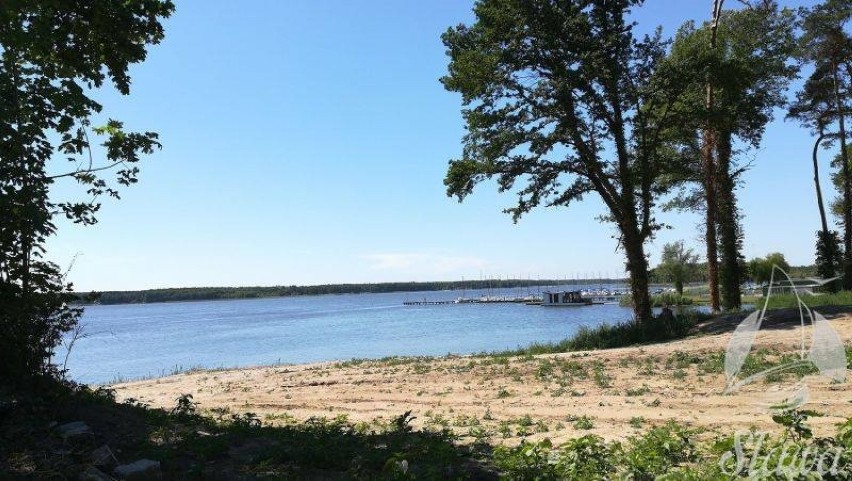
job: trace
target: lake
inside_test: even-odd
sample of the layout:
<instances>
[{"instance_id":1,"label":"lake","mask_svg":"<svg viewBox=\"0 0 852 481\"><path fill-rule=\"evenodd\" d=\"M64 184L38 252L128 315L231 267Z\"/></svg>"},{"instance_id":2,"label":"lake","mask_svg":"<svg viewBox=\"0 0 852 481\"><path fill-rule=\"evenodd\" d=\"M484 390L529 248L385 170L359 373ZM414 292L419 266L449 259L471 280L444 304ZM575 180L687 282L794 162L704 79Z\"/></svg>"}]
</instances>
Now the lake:
<instances>
[{"instance_id":1,"label":"lake","mask_svg":"<svg viewBox=\"0 0 852 481\"><path fill-rule=\"evenodd\" d=\"M532 343L563 340L581 327L630 320L632 310L615 305L597 305L584 307L550 308L520 304L464 304L404 306L406 300L452 300L462 295L462 291L335 295L168 303L88 306L82 319L87 337L76 341L68 362L69 376L76 381L93 384L168 374L178 369L249 366L279 363L297 363L391 356L465 354L514 348ZM495 289L489 293L496 296L525 295L530 291L524 289ZM464 295L476 298L490 292L467 290ZM61 363L64 349L57 356Z\"/></svg>"}]
</instances>

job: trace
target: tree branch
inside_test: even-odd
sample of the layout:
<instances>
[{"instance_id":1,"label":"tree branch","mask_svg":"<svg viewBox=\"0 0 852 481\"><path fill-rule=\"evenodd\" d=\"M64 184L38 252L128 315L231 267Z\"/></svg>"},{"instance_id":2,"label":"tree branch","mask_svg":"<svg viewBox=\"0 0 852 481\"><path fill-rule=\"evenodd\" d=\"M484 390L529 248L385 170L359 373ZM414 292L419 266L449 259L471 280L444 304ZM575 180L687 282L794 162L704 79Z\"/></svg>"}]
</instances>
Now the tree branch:
<instances>
[{"instance_id":1,"label":"tree branch","mask_svg":"<svg viewBox=\"0 0 852 481\"><path fill-rule=\"evenodd\" d=\"M67 177L75 176L81 174L92 173L107 170L115 167L119 165L125 164L125 161L119 161L112 164L95 168L89 168L52 176L48 176L45 178L52 180L60 178Z\"/></svg>"}]
</instances>

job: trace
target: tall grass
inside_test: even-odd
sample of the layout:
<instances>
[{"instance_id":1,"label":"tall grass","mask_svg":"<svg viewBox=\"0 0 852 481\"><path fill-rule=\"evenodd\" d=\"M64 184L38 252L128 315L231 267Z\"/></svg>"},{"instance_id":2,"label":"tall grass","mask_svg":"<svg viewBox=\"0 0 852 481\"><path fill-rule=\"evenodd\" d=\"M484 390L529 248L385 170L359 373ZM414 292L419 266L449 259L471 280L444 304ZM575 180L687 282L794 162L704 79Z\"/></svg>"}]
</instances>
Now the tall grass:
<instances>
[{"instance_id":1,"label":"tall grass","mask_svg":"<svg viewBox=\"0 0 852 481\"><path fill-rule=\"evenodd\" d=\"M691 297L684 296L675 292L665 292L660 294L651 295L651 303L652 307L681 306L686 306L694 304L694 299ZM622 307L627 307L632 306L632 296L628 294L629 295L622 296L619 303Z\"/></svg>"},{"instance_id":2,"label":"tall grass","mask_svg":"<svg viewBox=\"0 0 852 481\"><path fill-rule=\"evenodd\" d=\"M848 291L844 291L836 293L830 293L814 295L800 294L801 299L808 307L833 306L852 306L852 292ZM794 308L798 306L796 296L792 294L774 294L769 298L768 309ZM756 308L762 308L765 301L765 297L750 296L742 298L744 302L754 303Z\"/></svg>"},{"instance_id":3,"label":"tall grass","mask_svg":"<svg viewBox=\"0 0 852 481\"><path fill-rule=\"evenodd\" d=\"M598 349L605 349L660 342L681 338L686 336L691 328L699 321L709 318L708 314L688 310L670 319L658 317L646 325L636 323L632 321L613 324L604 324L594 327L581 327L573 336L557 342L535 343L516 349L492 354L501 356L524 355L534 355Z\"/></svg>"}]
</instances>

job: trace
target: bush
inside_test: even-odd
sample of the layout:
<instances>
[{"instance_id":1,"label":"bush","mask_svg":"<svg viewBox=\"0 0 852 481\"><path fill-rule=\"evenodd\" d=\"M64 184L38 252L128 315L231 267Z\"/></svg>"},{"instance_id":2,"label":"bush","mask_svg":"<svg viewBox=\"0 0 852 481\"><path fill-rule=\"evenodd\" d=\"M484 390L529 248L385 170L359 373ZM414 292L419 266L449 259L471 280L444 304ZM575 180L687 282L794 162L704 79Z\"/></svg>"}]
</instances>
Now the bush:
<instances>
[{"instance_id":1,"label":"bush","mask_svg":"<svg viewBox=\"0 0 852 481\"><path fill-rule=\"evenodd\" d=\"M689 306L694 304L694 299L674 292L664 292L660 294L651 295L651 303L652 307L685 306ZM621 306L626 307L632 306L632 296L628 294L621 297L619 303Z\"/></svg>"},{"instance_id":2,"label":"bush","mask_svg":"<svg viewBox=\"0 0 852 481\"><path fill-rule=\"evenodd\" d=\"M501 446L494 450L494 464L501 471L502 479L521 480L562 480L575 481L615 479L651 480L677 469L687 468L696 460L695 451L691 441L692 433L674 422L670 422L664 426L653 428L643 436L629 439L625 446L617 442L608 444L598 436L588 435L568 441L557 448L553 447L550 440L546 439L540 442L523 441L520 445L512 448Z\"/></svg>"},{"instance_id":3,"label":"bush","mask_svg":"<svg viewBox=\"0 0 852 481\"><path fill-rule=\"evenodd\" d=\"M825 279L832 278L842 273L843 257L843 250L840 239L836 231L827 231L829 232L817 231L817 237L815 263L817 275ZM840 279L826 285L826 291L833 293L837 292L841 286Z\"/></svg>"},{"instance_id":4,"label":"bush","mask_svg":"<svg viewBox=\"0 0 852 481\"><path fill-rule=\"evenodd\" d=\"M35 273L26 291L20 283L9 280L0 282L0 330L3 334L0 338L0 384L33 388L36 380L46 378L59 379L62 367L53 363L55 349L62 341L64 334L76 327L83 309L68 306L72 295L63 283L57 267L53 264L44 262L30 262L30 269ZM0 271L0 279L4 278L4 272Z\"/></svg>"},{"instance_id":5,"label":"bush","mask_svg":"<svg viewBox=\"0 0 852 481\"><path fill-rule=\"evenodd\" d=\"M557 475L556 466L549 459L552 447L551 442L548 438L540 442L530 442L525 440L515 447L498 446L494 449L493 456L495 466L502 472L504 479L510 479L518 481L534 481L557 480L562 478Z\"/></svg>"},{"instance_id":6,"label":"bush","mask_svg":"<svg viewBox=\"0 0 852 481\"><path fill-rule=\"evenodd\" d=\"M628 448L624 454L622 469L627 479L653 481L657 476L669 472L672 468L691 461L695 458L695 451L690 439L692 433L672 421L663 426L653 428L640 437L630 439Z\"/></svg>"},{"instance_id":7,"label":"bush","mask_svg":"<svg viewBox=\"0 0 852 481\"><path fill-rule=\"evenodd\" d=\"M562 445L559 452L559 462L556 469L563 480L585 480L606 479L605 474L614 470L614 449L607 445L601 437L594 435L587 435L569 441Z\"/></svg>"}]
</instances>

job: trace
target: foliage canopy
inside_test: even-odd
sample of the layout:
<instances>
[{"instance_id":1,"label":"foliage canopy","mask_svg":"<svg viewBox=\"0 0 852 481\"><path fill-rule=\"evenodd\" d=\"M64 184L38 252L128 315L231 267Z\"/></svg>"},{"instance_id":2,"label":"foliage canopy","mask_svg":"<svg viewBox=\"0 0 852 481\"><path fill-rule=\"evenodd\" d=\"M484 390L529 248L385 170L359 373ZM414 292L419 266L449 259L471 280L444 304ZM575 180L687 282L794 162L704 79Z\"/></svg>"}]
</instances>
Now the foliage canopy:
<instances>
[{"instance_id":1,"label":"foliage canopy","mask_svg":"<svg viewBox=\"0 0 852 481\"><path fill-rule=\"evenodd\" d=\"M98 128L91 124L103 108L90 94L109 83L124 95L130 93L129 65L145 60L147 46L161 42L164 34L161 19L169 16L175 8L170 0L59 2L41 2L33 0L11 0L0 9L0 209L4 214L0 221L0 311L0 381L19 382L40 374L58 374L51 362L52 353L65 332L75 327L81 310L69 307L70 289L57 265L44 260L44 242L56 232L55 215L63 215L72 222L86 225L95 223L101 195L118 198L118 186L136 183L139 170L136 164L142 155L151 153L159 146L157 134L125 131L121 122L111 119ZM50 185L62 178L73 179L85 188L85 200L52 201L49 197ZM101 145L106 162L98 166L94 160L90 134L103 138ZM100 174L108 171L115 174L111 183ZM61 160L67 161L66 168L51 165Z\"/></svg>"},{"instance_id":2,"label":"foliage canopy","mask_svg":"<svg viewBox=\"0 0 852 481\"><path fill-rule=\"evenodd\" d=\"M567 206L589 194L599 195L608 210L603 219L614 223L627 258L636 318L644 322L650 318L647 266L643 245L660 226L653 214L654 202L666 187L659 181L675 160L661 151L661 135L667 115L650 116L649 112L667 112L677 95L679 79L655 75L667 47L658 30L654 36L634 37L632 24L626 19L631 8L642 3L636 0L560 2L556 1L480 0L475 4L476 24L453 27L442 36L450 59L448 75L441 79L446 89L461 93L467 132L461 158L451 161L445 181L448 194L462 200L482 181L496 177L500 190L517 194L517 205L506 210L516 220L537 206Z\"/></svg>"}]
</instances>

